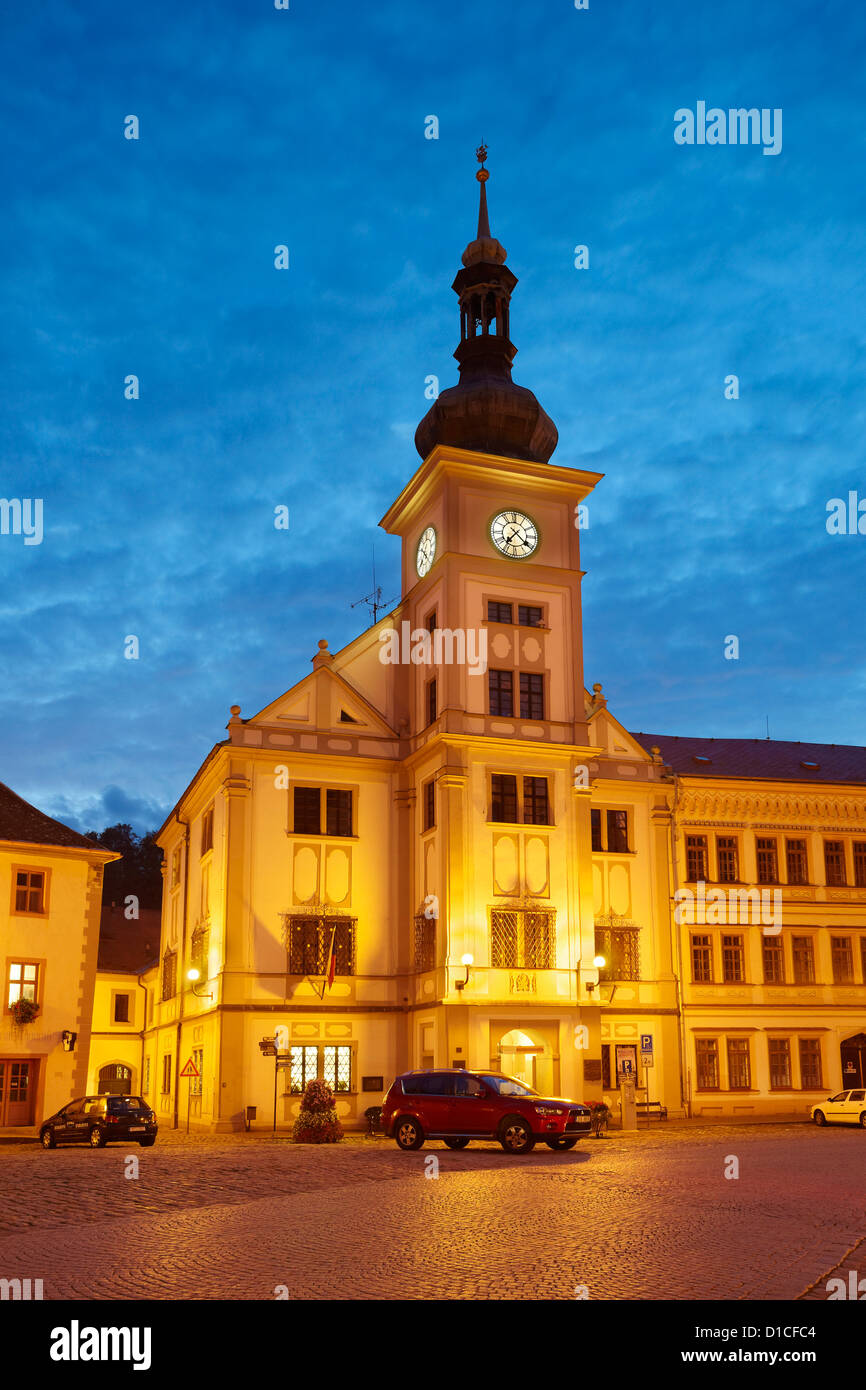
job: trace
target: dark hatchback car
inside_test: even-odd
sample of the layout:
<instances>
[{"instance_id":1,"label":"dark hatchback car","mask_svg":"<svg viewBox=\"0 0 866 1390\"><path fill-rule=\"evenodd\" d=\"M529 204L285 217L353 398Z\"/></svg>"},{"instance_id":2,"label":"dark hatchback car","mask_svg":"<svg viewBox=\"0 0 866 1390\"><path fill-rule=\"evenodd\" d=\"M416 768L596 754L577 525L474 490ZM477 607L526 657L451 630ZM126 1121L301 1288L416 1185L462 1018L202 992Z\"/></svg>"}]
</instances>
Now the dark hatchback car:
<instances>
[{"instance_id":1,"label":"dark hatchback car","mask_svg":"<svg viewBox=\"0 0 866 1390\"><path fill-rule=\"evenodd\" d=\"M571 1149L591 1128L591 1111L578 1101L544 1097L516 1079L504 1075L458 1070L416 1070L399 1076L390 1087L382 1107L382 1131L406 1151L420 1148L427 1139L441 1139L451 1149L462 1149L473 1140L497 1140L508 1154L529 1153L540 1140L556 1151Z\"/></svg>"},{"instance_id":2,"label":"dark hatchback car","mask_svg":"<svg viewBox=\"0 0 866 1390\"><path fill-rule=\"evenodd\" d=\"M110 1142L137 1142L143 1146L151 1146L155 1143L158 1126L155 1114L141 1097L126 1095L92 1095L74 1100L42 1123L39 1137L43 1148L50 1149L61 1143L86 1143L93 1148L99 1148Z\"/></svg>"}]
</instances>

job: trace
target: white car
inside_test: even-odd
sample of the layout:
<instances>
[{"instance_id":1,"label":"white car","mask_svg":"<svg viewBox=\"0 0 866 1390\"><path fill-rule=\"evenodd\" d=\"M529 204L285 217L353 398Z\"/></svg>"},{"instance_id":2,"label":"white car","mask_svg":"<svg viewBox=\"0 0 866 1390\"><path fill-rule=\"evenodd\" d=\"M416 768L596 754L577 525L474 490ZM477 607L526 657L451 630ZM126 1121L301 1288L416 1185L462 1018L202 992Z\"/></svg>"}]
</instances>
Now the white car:
<instances>
[{"instance_id":1,"label":"white car","mask_svg":"<svg viewBox=\"0 0 866 1390\"><path fill-rule=\"evenodd\" d=\"M862 1089L841 1091L824 1101L813 1106L811 1110L811 1118L819 1127L831 1122L858 1124L866 1129L866 1090Z\"/></svg>"}]
</instances>

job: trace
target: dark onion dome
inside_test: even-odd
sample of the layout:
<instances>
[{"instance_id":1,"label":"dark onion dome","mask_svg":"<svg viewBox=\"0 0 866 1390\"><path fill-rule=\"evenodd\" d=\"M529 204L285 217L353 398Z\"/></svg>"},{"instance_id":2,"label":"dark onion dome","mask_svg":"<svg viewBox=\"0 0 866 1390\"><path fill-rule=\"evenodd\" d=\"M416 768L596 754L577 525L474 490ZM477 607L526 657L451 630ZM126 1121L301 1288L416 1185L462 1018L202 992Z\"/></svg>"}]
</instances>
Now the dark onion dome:
<instances>
[{"instance_id":1,"label":"dark onion dome","mask_svg":"<svg viewBox=\"0 0 866 1390\"><path fill-rule=\"evenodd\" d=\"M468 245L462 256L463 266L451 286L459 297L461 333L460 343L454 355L459 365L459 384L442 391L416 429L415 445L423 459L437 446L443 444L468 450L542 462L548 461L558 442L558 431L531 391L512 382L511 369L517 350L509 339L510 298L518 279L505 264L506 250L490 233L485 185L490 173L483 167L488 153L483 144L476 153L482 167L475 173L481 187L477 238Z\"/></svg>"}]
</instances>

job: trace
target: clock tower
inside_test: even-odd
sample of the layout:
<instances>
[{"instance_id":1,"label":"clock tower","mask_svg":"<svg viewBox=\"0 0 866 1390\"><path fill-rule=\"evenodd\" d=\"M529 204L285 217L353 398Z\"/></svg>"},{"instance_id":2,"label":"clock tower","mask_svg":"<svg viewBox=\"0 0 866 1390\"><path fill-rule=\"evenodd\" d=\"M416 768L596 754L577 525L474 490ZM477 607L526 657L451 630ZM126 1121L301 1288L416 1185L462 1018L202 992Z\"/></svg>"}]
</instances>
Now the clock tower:
<instances>
[{"instance_id":1,"label":"clock tower","mask_svg":"<svg viewBox=\"0 0 866 1390\"><path fill-rule=\"evenodd\" d=\"M488 223L486 148L478 149L480 197L477 237L466 247L453 287L460 305L459 384L442 391L418 427L414 441L423 462L379 524L402 539L402 602L391 617L395 716L408 741L402 781L415 824L407 844L412 870L406 875L417 932L423 903L436 903L435 957L440 968L425 982L436 1017L415 1016L408 1050L416 1065L495 1065L543 1088L584 1085L571 1035L582 1017L598 1054L598 1009L591 1008L594 946L589 801L586 768L591 756L583 676L578 510L602 475L549 463L558 440L557 429L532 392L512 381L511 296L518 281Z\"/></svg>"}]
</instances>

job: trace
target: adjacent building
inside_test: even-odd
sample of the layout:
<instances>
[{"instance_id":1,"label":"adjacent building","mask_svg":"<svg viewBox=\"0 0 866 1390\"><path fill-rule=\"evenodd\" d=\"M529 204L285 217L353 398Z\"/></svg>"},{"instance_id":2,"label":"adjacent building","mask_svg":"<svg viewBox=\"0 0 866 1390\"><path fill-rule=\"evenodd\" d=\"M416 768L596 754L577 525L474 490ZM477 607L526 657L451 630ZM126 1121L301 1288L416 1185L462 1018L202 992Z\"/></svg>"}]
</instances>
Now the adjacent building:
<instances>
[{"instance_id":1,"label":"adjacent building","mask_svg":"<svg viewBox=\"0 0 866 1390\"><path fill-rule=\"evenodd\" d=\"M0 783L0 962L3 972L3 999L0 1020L0 1129L29 1127L86 1089L104 864L119 857L38 810Z\"/></svg>"}]
</instances>

